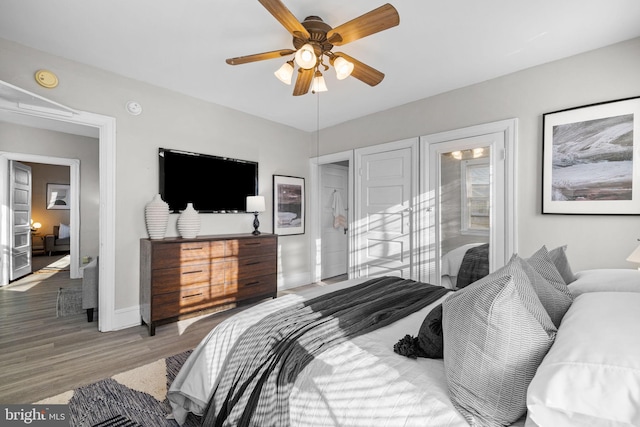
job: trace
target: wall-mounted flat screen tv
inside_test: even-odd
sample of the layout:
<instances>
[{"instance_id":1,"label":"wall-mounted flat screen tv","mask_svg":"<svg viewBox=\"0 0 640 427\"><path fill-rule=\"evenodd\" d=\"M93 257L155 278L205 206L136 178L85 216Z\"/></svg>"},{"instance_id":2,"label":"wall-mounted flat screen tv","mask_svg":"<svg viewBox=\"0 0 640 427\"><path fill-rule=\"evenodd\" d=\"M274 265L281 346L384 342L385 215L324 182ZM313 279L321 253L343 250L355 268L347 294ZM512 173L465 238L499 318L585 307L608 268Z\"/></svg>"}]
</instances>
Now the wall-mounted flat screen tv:
<instances>
[{"instance_id":1,"label":"wall-mounted flat screen tv","mask_svg":"<svg viewBox=\"0 0 640 427\"><path fill-rule=\"evenodd\" d=\"M204 213L234 213L246 211L246 197L257 195L258 187L258 163L256 162L171 149L159 148L159 191L163 200L168 203L170 211L174 213L184 210L189 202L193 203L194 209Z\"/></svg>"}]
</instances>

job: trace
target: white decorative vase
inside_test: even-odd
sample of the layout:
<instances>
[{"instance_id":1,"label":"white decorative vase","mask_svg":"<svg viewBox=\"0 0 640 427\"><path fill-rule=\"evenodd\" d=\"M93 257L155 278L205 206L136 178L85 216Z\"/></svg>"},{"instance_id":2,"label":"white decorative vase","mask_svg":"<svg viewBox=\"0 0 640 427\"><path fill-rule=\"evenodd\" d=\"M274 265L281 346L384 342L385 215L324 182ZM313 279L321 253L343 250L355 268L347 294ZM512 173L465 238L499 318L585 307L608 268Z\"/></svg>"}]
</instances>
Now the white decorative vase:
<instances>
[{"instance_id":1,"label":"white decorative vase","mask_svg":"<svg viewBox=\"0 0 640 427\"><path fill-rule=\"evenodd\" d=\"M164 238L168 224L169 212L168 204L162 200L161 195L157 194L152 201L145 206L145 220L148 234L150 239L160 239Z\"/></svg>"},{"instance_id":2,"label":"white decorative vase","mask_svg":"<svg viewBox=\"0 0 640 427\"><path fill-rule=\"evenodd\" d=\"M184 238L195 238L200 230L200 220L198 212L194 209L192 203L188 203L186 209L182 211L177 221L177 226L180 236Z\"/></svg>"}]
</instances>

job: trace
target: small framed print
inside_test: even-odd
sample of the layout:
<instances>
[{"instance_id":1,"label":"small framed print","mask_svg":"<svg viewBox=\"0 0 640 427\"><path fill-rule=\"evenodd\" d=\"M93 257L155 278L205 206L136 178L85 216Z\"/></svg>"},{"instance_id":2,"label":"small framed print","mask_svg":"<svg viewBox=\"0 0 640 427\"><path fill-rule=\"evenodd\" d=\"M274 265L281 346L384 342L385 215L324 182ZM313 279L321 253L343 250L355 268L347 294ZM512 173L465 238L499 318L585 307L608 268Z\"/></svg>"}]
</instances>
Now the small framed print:
<instances>
[{"instance_id":1,"label":"small framed print","mask_svg":"<svg viewBox=\"0 0 640 427\"><path fill-rule=\"evenodd\" d=\"M304 178L278 175L273 175L273 226L274 234L283 235L289 235L304 234L305 230L305 189Z\"/></svg>"},{"instance_id":2,"label":"small framed print","mask_svg":"<svg viewBox=\"0 0 640 427\"><path fill-rule=\"evenodd\" d=\"M47 183L46 202L46 209L53 210L70 210L70 185L64 184L55 184Z\"/></svg>"}]
</instances>

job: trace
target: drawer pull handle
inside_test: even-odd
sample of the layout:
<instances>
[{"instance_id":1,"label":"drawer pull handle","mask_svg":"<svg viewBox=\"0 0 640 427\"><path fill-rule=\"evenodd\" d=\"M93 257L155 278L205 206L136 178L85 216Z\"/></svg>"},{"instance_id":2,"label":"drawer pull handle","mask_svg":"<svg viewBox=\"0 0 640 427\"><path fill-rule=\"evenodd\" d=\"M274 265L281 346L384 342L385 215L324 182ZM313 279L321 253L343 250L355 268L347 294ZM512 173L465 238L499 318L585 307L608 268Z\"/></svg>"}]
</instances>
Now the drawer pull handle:
<instances>
[{"instance_id":1,"label":"drawer pull handle","mask_svg":"<svg viewBox=\"0 0 640 427\"><path fill-rule=\"evenodd\" d=\"M252 262L249 262L245 264L247 266L252 265L256 265L261 263L261 261L256 261Z\"/></svg>"},{"instance_id":2,"label":"drawer pull handle","mask_svg":"<svg viewBox=\"0 0 640 427\"><path fill-rule=\"evenodd\" d=\"M244 244L248 246L261 245L261 242L248 242Z\"/></svg>"},{"instance_id":3,"label":"drawer pull handle","mask_svg":"<svg viewBox=\"0 0 640 427\"><path fill-rule=\"evenodd\" d=\"M203 295L203 293L197 293L199 294L187 295L181 297L184 299L198 297Z\"/></svg>"},{"instance_id":4,"label":"drawer pull handle","mask_svg":"<svg viewBox=\"0 0 640 427\"><path fill-rule=\"evenodd\" d=\"M182 248L182 250L187 251L198 250L202 250L203 248L204 247L199 247L195 248L196 247L192 248Z\"/></svg>"},{"instance_id":5,"label":"drawer pull handle","mask_svg":"<svg viewBox=\"0 0 640 427\"><path fill-rule=\"evenodd\" d=\"M187 271L182 273L183 275L192 274L202 273L204 271L202 270L199 270L195 271Z\"/></svg>"},{"instance_id":6,"label":"drawer pull handle","mask_svg":"<svg viewBox=\"0 0 640 427\"><path fill-rule=\"evenodd\" d=\"M250 282L245 284L246 287L253 286L260 284L260 281L253 281L255 282Z\"/></svg>"}]
</instances>

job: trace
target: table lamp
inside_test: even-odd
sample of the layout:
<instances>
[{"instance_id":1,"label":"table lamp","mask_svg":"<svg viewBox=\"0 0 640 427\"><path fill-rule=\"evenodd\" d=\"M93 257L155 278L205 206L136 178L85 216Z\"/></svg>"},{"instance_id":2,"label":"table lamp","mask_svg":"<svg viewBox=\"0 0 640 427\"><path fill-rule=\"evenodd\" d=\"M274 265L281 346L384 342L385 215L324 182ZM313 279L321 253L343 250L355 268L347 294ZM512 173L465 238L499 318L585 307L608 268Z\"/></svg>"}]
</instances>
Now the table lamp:
<instances>
[{"instance_id":1,"label":"table lamp","mask_svg":"<svg viewBox=\"0 0 640 427\"><path fill-rule=\"evenodd\" d=\"M251 233L254 235L258 235L262 233L258 230L259 226L258 214L265 211L265 200L263 196L248 196L246 200L246 211L254 214L254 219L253 223L254 231Z\"/></svg>"}]
</instances>

